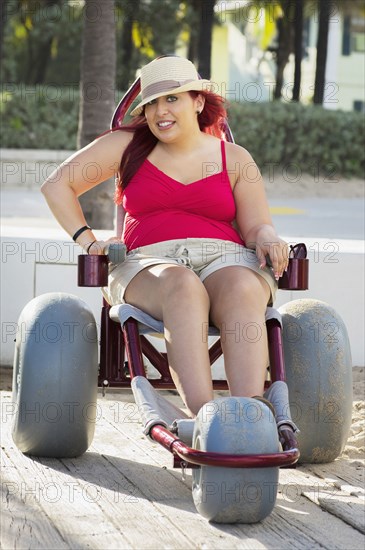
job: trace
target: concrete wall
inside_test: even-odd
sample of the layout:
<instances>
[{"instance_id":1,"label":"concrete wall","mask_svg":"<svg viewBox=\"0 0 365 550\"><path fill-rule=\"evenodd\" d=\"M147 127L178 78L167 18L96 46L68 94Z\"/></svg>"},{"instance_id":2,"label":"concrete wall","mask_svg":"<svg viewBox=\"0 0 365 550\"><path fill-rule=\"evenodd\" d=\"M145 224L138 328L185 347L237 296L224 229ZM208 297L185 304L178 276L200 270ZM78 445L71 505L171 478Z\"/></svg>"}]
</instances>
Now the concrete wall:
<instances>
[{"instance_id":1,"label":"concrete wall","mask_svg":"<svg viewBox=\"0 0 365 550\"><path fill-rule=\"evenodd\" d=\"M45 180L59 165L62 162L71 155L73 151L29 149L28 150L18 149L0 149L0 164L1 184L3 188L34 189L39 189L41 185Z\"/></svg>"},{"instance_id":2,"label":"concrete wall","mask_svg":"<svg viewBox=\"0 0 365 550\"><path fill-rule=\"evenodd\" d=\"M1 261L1 352L0 361L2 365L12 364L15 336L18 317L26 303L34 297L47 292L65 292L77 295L90 305L98 323L102 298L100 290L96 288L77 288L77 257L81 250L60 230L47 230L47 236L42 228L28 228L25 236L22 228L5 227L1 239L2 256ZM305 239L311 252L310 261L310 290L303 292L279 291L275 306L278 307L288 301L304 297L309 297L323 300L335 308L344 320L350 337L354 365L364 365L364 289L363 280L364 266L363 245L362 241L337 241L338 247L335 254L328 247L328 241L319 239ZM299 240L286 236L287 240L291 242ZM103 232L99 232L100 238L104 237ZM326 328L322 327L324 338ZM105 231L105 237L110 234Z\"/></svg>"}]
</instances>

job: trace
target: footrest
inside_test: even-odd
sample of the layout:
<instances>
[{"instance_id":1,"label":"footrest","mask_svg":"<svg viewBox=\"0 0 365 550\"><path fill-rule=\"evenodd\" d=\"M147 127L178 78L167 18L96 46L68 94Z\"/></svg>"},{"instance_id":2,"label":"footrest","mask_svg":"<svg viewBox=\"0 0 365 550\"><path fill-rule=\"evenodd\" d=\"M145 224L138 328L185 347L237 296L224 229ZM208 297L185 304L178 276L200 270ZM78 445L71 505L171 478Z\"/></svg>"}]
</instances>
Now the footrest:
<instances>
[{"instance_id":1,"label":"footrest","mask_svg":"<svg viewBox=\"0 0 365 550\"><path fill-rule=\"evenodd\" d=\"M155 425L161 425L167 428L173 424L178 419L189 419L189 417L180 409L174 405L155 390L148 380L142 376L137 376L132 379L131 386L134 395L135 401L139 409L145 435L149 435L151 428Z\"/></svg>"},{"instance_id":2,"label":"footrest","mask_svg":"<svg viewBox=\"0 0 365 550\"><path fill-rule=\"evenodd\" d=\"M264 396L273 406L275 411L275 416L276 422L278 429L282 426L290 426L295 434L300 431L293 421L291 416L289 404L289 395L288 388L287 384L283 381L276 381L265 391Z\"/></svg>"}]
</instances>

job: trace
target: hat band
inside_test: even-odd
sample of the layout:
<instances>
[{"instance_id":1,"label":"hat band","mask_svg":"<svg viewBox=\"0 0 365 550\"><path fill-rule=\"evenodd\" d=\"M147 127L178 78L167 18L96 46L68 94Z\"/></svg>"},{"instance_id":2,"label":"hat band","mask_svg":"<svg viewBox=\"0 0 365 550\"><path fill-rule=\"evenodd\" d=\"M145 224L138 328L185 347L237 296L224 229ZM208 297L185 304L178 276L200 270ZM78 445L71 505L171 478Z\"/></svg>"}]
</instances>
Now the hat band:
<instances>
[{"instance_id":1,"label":"hat band","mask_svg":"<svg viewBox=\"0 0 365 550\"><path fill-rule=\"evenodd\" d=\"M163 92L175 89L194 81L194 79L189 79L184 81L166 80L157 82L149 85L144 88L142 92L142 99L144 100L156 94Z\"/></svg>"}]
</instances>

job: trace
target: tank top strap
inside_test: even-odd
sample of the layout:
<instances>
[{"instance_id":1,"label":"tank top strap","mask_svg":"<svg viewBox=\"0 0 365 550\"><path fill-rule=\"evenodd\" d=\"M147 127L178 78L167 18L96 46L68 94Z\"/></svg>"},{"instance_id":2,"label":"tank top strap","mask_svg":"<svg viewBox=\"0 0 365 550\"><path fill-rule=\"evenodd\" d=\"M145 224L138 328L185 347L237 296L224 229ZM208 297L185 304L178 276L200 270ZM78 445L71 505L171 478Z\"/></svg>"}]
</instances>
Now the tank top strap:
<instances>
[{"instance_id":1,"label":"tank top strap","mask_svg":"<svg viewBox=\"0 0 365 550\"><path fill-rule=\"evenodd\" d=\"M221 149L222 163L222 167L223 171L226 171L226 156L225 145L225 141L223 140L221 140Z\"/></svg>"}]
</instances>

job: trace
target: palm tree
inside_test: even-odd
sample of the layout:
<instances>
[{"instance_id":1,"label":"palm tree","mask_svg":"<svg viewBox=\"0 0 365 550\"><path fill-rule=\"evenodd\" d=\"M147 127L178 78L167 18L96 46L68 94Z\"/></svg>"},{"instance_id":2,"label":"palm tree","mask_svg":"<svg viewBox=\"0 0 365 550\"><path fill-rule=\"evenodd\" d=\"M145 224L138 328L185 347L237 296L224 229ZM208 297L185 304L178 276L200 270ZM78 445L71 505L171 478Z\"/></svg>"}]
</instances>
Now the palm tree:
<instances>
[{"instance_id":1,"label":"palm tree","mask_svg":"<svg viewBox=\"0 0 365 550\"><path fill-rule=\"evenodd\" d=\"M292 100L295 101L300 101L301 73L301 66L303 54L303 8L304 0L296 0L295 9L294 32L294 55L295 59L294 74L294 82Z\"/></svg>"},{"instance_id":2,"label":"palm tree","mask_svg":"<svg viewBox=\"0 0 365 550\"><path fill-rule=\"evenodd\" d=\"M336 17L340 14L344 17L356 16L358 14L363 16L365 11L364 4L358 0L339 0L335 3L328 0L318 0L319 20L316 66L315 83L314 95L313 100L314 104L323 105L325 88L325 79L328 43L329 25L333 10Z\"/></svg>"},{"instance_id":3,"label":"palm tree","mask_svg":"<svg viewBox=\"0 0 365 550\"><path fill-rule=\"evenodd\" d=\"M78 139L78 148L84 147L104 131L108 129L115 105L116 38L115 33L114 0L85 0L83 15L84 22L80 72L80 101ZM113 227L114 204L112 198L114 190L114 182L108 181L98 186L81 197L81 202L88 224L95 229L109 229ZM89 166L84 176L94 178L98 170L98 166Z\"/></svg>"},{"instance_id":4,"label":"palm tree","mask_svg":"<svg viewBox=\"0 0 365 550\"><path fill-rule=\"evenodd\" d=\"M261 34L261 48L273 53L276 65L276 71L274 93L273 95L274 99L281 99L284 80L284 72L294 45L294 28L293 21L296 21L297 15L297 4L301 4L303 0L293 3L293 0L273 0L269 2L266 0L252 0L251 5L255 10L261 8L265 23L263 27L261 21L256 23L256 31ZM276 34L275 46L270 45L275 35ZM297 37L301 34L298 27Z\"/></svg>"},{"instance_id":5,"label":"palm tree","mask_svg":"<svg viewBox=\"0 0 365 550\"><path fill-rule=\"evenodd\" d=\"M276 76L276 80L274 92L274 99L280 99L281 97L284 80L284 71L289 59L290 54L293 46L293 26L291 22L292 19L291 14L293 7L291 0L281 0L280 3L283 12L283 16L277 20L278 34L278 45L276 53L276 63L277 67Z\"/></svg>"},{"instance_id":6,"label":"palm tree","mask_svg":"<svg viewBox=\"0 0 365 550\"><path fill-rule=\"evenodd\" d=\"M212 38L212 34L214 15L214 7L217 0L201 0L200 5L200 23L198 47L198 71L202 78L205 78L209 79L211 75L211 60Z\"/></svg>"},{"instance_id":7,"label":"palm tree","mask_svg":"<svg viewBox=\"0 0 365 550\"><path fill-rule=\"evenodd\" d=\"M314 96L313 100L314 104L323 104L325 85L325 76L328 44L329 24L331 5L328 0L318 0L319 14L319 21L317 45L316 70Z\"/></svg>"},{"instance_id":8,"label":"palm tree","mask_svg":"<svg viewBox=\"0 0 365 550\"><path fill-rule=\"evenodd\" d=\"M125 10L122 29L122 33L120 45L121 53L121 67L122 73L118 83L121 90L127 90L131 82L133 73L136 69L133 65L133 55L134 51L133 36L133 27L136 20L138 20L140 8L140 0L134 0L133 6L133 10L130 9L130 3L124 0L121 5Z\"/></svg>"},{"instance_id":9,"label":"palm tree","mask_svg":"<svg viewBox=\"0 0 365 550\"><path fill-rule=\"evenodd\" d=\"M186 13L187 11L186 20L188 25L189 31L189 35L188 52L187 56L192 62L196 63L198 58L198 48L199 34L200 0L188 0L185 2L186 6Z\"/></svg>"},{"instance_id":10,"label":"palm tree","mask_svg":"<svg viewBox=\"0 0 365 550\"><path fill-rule=\"evenodd\" d=\"M210 78L211 74L211 60L212 38L214 19L214 8L217 0L185 0L185 21L187 25L189 37L187 57L196 65L199 73L202 78Z\"/></svg>"},{"instance_id":11,"label":"palm tree","mask_svg":"<svg viewBox=\"0 0 365 550\"><path fill-rule=\"evenodd\" d=\"M8 16L8 0L3 0L3 2L1 2L0 9L0 63L2 62L3 58L3 45L4 33L7 20Z\"/></svg>"}]
</instances>

